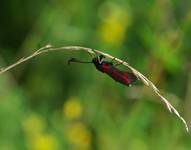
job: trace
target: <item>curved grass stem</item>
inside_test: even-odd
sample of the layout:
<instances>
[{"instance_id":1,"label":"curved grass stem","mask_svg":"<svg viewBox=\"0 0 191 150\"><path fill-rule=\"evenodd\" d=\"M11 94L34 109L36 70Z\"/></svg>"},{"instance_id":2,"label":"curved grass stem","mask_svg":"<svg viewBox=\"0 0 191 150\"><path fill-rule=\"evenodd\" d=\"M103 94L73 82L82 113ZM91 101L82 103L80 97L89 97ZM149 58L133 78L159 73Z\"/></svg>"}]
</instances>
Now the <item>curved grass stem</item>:
<instances>
[{"instance_id":1,"label":"curved grass stem","mask_svg":"<svg viewBox=\"0 0 191 150\"><path fill-rule=\"evenodd\" d=\"M153 91L156 95L160 97L160 99L166 106L168 110L172 113L172 112L182 121L185 126L187 133L189 130L188 125L184 119L175 108L171 104L167 99L160 94L160 92L156 86L148 79L142 74L126 62L109 54L105 53L101 51L90 48L78 46L70 46L58 47L54 47L50 45L47 45L43 47L35 51L35 52L28 56L20 59L18 61L11 65L6 67L7 68L1 68L0 71L0 75L12 69L20 64L21 64L41 54L46 53L52 51L84 51L92 55L93 54L97 53L102 55L108 58L113 59L115 58L115 61L122 64L124 66L128 67L137 77L140 80Z\"/></svg>"}]
</instances>

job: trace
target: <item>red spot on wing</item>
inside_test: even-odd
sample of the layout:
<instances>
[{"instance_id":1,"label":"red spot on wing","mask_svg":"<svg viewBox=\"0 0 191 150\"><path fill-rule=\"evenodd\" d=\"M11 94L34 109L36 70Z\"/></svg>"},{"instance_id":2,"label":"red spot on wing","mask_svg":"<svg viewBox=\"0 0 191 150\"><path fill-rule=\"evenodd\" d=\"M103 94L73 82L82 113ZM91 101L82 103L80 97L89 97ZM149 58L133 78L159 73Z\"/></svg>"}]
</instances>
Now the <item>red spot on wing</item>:
<instances>
[{"instance_id":1,"label":"red spot on wing","mask_svg":"<svg viewBox=\"0 0 191 150\"><path fill-rule=\"evenodd\" d=\"M117 69L113 72L112 77L112 78L118 82L119 82L125 85L129 85L128 86L137 80L137 77L132 73L126 71L122 71Z\"/></svg>"},{"instance_id":2,"label":"red spot on wing","mask_svg":"<svg viewBox=\"0 0 191 150\"><path fill-rule=\"evenodd\" d=\"M131 84L137 80L137 77L132 73L125 71L123 71L123 73L122 77L124 81L127 85Z\"/></svg>"},{"instance_id":3,"label":"red spot on wing","mask_svg":"<svg viewBox=\"0 0 191 150\"><path fill-rule=\"evenodd\" d=\"M122 74L122 78L124 82L124 83L128 85L132 83L131 82L129 78L128 74L124 73Z\"/></svg>"},{"instance_id":4,"label":"red spot on wing","mask_svg":"<svg viewBox=\"0 0 191 150\"><path fill-rule=\"evenodd\" d=\"M104 63L106 64L102 64L101 69L103 72L108 73L109 73L110 65L111 64Z\"/></svg>"},{"instance_id":5,"label":"red spot on wing","mask_svg":"<svg viewBox=\"0 0 191 150\"><path fill-rule=\"evenodd\" d=\"M113 69L112 74L114 79L117 79L119 75L119 70L117 69Z\"/></svg>"}]
</instances>

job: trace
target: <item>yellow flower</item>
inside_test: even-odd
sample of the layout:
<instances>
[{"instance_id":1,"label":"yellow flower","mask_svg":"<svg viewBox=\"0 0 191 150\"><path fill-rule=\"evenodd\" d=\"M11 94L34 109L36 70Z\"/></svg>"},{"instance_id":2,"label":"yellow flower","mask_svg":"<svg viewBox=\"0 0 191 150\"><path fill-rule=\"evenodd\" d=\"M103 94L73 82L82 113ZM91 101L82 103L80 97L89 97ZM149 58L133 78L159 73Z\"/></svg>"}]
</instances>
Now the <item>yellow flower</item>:
<instances>
[{"instance_id":1,"label":"yellow flower","mask_svg":"<svg viewBox=\"0 0 191 150\"><path fill-rule=\"evenodd\" d=\"M24 120L23 125L24 131L26 135L26 140L28 145L27 145L30 150L56 150L57 148L57 142L54 136L49 134L50 135L44 135L45 123L43 119L44 118L42 118L36 114L31 114Z\"/></svg>"},{"instance_id":2,"label":"yellow flower","mask_svg":"<svg viewBox=\"0 0 191 150\"><path fill-rule=\"evenodd\" d=\"M86 126L83 124L78 122L77 124L76 122L72 124L71 123L67 130L66 134L67 134L68 141L75 147L77 147L77 149L85 150L90 149L91 143L91 134L88 130Z\"/></svg>"},{"instance_id":3,"label":"yellow flower","mask_svg":"<svg viewBox=\"0 0 191 150\"><path fill-rule=\"evenodd\" d=\"M82 113L82 107L80 103L77 99L73 98L72 98L68 100L64 103L63 112L64 116L67 118L71 119L75 119L80 117Z\"/></svg>"},{"instance_id":4,"label":"yellow flower","mask_svg":"<svg viewBox=\"0 0 191 150\"><path fill-rule=\"evenodd\" d=\"M28 117L24 120L23 125L24 130L25 134L29 137L33 137L38 135L43 132L44 128L45 128L45 124L42 118L36 114L29 114L31 115L27 116Z\"/></svg>"},{"instance_id":5,"label":"yellow flower","mask_svg":"<svg viewBox=\"0 0 191 150\"><path fill-rule=\"evenodd\" d=\"M112 4L112 11L109 11L107 15L103 14L104 18L104 20L102 24L98 27L98 35L101 40L105 43L112 45L120 45L123 40L124 39L126 30L130 22L129 20L130 20L128 15L129 15L127 11L121 7L115 5L115 7L114 8Z\"/></svg>"},{"instance_id":6,"label":"yellow flower","mask_svg":"<svg viewBox=\"0 0 191 150\"><path fill-rule=\"evenodd\" d=\"M114 20L109 21L111 22L107 22L103 24L102 25L99 30L101 38L103 41L103 42L107 43L111 45L116 45L121 43L124 38L124 36L125 28L120 24L121 23Z\"/></svg>"},{"instance_id":7,"label":"yellow flower","mask_svg":"<svg viewBox=\"0 0 191 150\"><path fill-rule=\"evenodd\" d=\"M57 141L53 135L40 135L35 138L30 141L31 145L29 145L29 149L34 150L56 150L58 148L57 145Z\"/></svg>"}]
</instances>

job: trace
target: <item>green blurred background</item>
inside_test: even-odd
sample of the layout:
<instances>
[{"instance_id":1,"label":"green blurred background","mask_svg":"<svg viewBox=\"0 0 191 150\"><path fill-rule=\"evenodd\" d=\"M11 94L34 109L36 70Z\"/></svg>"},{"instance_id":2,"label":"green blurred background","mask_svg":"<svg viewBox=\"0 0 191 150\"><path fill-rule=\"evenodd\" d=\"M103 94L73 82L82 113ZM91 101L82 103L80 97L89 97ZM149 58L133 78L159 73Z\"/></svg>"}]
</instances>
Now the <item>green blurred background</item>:
<instances>
[{"instance_id":1,"label":"green blurred background","mask_svg":"<svg viewBox=\"0 0 191 150\"><path fill-rule=\"evenodd\" d=\"M83 52L50 52L33 59L0 76L0 150L125 150L191 150L191 135L186 133L184 126L174 114L170 114L157 96L139 81L129 88L117 83L105 75L97 71L93 65L79 64L67 65L67 60L73 56L85 60L91 60L90 56ZM104 0L72 0L68 1L64 0L2 0L0 7L1 16L0 31L0 66L6 66L14 62L23 56L30 54L35 50L47 44L57 46L79 45L102 50L126 61L144 74L160 88L164 96L177 108L187 121L191 123L191 41L191 0L167 0Z\"/></svg>"}]
</instances>

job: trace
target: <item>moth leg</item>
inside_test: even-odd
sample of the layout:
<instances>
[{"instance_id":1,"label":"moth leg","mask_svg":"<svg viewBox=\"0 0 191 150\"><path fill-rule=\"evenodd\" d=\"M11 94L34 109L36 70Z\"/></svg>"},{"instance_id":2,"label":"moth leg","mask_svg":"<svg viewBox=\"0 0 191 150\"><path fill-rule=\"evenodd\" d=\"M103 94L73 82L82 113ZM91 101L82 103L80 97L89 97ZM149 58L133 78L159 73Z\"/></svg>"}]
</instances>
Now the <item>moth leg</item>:
<instances>
[{"instance_id":1,"label":"moth leg","mask_svg":"<svg viewBox=\"0 0 191 150\"><path fill-rule=\"evenodd\" d=\"M115 63L114 66L117 66L123 63L124 62L117 62L119 63Z\"/></svg>"},{"instance_id":2,"label":"moth leg","mask_svg":"<svg viewBox=\"0 0 191 150\"><path fill-rule=\"evenodd\" d=\"M113 58L112 59L110 62L110 63L114 63L112 62L115 61L116 58L115 57Z\"/></svg>"},{"instance_id":3,"label":"moth leg","mask_svg":"<svg viewBox=\"0 0 191 150\"><path fill-rule=\"evenodd\" d=\"M117 66L123 63L124 62L118 62L113 65L116 66ZM115 61L116 58L114 57L110 62L112 65L114 60Z\"/></svg>"}]
</instances>

